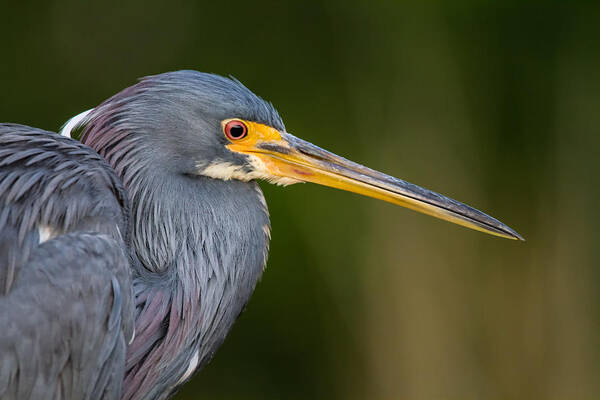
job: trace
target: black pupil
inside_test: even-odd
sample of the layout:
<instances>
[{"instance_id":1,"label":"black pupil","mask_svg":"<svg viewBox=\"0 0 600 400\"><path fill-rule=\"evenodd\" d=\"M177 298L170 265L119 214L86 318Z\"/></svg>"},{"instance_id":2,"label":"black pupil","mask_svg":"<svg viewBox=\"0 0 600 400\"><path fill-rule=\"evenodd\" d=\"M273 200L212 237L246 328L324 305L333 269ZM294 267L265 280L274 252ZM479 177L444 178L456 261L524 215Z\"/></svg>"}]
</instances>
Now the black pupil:
<instances>
[{"instance_id":1,"label":"black pupil","mask_svg":"<svg viewBox=\"0 0 600 400\"><path fill-rule=\"evenodd\" d=\"M244 135L245 131L245 129L242 125L238 124L236 125L232 125L230 129L230 135L235 138L240 138Z\"/></svg>"}]
</instances>

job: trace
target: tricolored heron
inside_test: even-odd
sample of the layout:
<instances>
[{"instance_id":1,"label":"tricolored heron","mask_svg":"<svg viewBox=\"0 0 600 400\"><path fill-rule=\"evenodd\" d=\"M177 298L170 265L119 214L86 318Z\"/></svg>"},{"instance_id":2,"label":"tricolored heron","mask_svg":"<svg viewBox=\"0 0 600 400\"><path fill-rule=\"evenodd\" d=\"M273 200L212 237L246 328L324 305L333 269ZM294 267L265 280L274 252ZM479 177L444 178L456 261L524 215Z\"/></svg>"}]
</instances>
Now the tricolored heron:
<instances>
[{"instance_id":1,"label":"tricolored heron","mask_svg":"<svg viewBox=\"0 0 600 400\"><path fill-rule=\"evenodd\" d=\"M147 77L71 121L63 131L81 141L18 124L0 124L0 390L0 399L165 399L211 359L249 299L266 263L270 234L269 214L257 178L281 185L312 182L381 199L477 230L512 239L522 239L516 232L495 219L464 204L349 161L289 134L275 108L234 79L192 71L180 71Z\"/></svg>"}]
</instances>

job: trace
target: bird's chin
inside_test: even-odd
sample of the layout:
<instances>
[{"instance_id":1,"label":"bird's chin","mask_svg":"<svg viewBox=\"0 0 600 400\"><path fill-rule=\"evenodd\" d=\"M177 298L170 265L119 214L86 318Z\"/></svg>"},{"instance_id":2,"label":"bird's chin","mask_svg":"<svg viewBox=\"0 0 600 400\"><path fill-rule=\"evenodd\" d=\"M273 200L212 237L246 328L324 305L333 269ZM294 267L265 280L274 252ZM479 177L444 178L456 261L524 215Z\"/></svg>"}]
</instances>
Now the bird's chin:
<instances>
[{"instance_id":1,"label":"bird's chin","mask_svg":"<svg viewBox=\"0 0 600 400\"><path fill-rule=\"evenodd\" d=\"M267 157L263 157L259 154L246 154L247 161L248 165L239 165L224 161L211 163L207 166L199 167L197 171L198 175L206 176L214 179L218 179L227 181L233 179L247 182L255 180L263 180L276 185L285 186L297 183L301 183L304 181L288 176L274 174L269 167L271 160Z\"/></svg>"}]
</instances>

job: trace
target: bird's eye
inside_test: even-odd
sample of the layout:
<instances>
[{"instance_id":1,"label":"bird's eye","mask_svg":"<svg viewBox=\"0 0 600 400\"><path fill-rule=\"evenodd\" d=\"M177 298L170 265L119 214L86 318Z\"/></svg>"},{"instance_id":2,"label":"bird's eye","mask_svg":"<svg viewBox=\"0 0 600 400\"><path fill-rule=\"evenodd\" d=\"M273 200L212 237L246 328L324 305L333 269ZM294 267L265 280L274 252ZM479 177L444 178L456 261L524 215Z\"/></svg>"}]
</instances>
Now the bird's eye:
<instances>
[{"instance_id":1,"label":"bird's eye","mask_svg":"<svg viewBox=\"0 0 600 400\"><path fill-rule=\"evenodd\" d=\"M224 128L224 132L228 139L233 140L231 141L239 140L247 136L248 130L247 126L242 121L236 120L232 120L227 122Z\"/></svg>"}]
</instances>

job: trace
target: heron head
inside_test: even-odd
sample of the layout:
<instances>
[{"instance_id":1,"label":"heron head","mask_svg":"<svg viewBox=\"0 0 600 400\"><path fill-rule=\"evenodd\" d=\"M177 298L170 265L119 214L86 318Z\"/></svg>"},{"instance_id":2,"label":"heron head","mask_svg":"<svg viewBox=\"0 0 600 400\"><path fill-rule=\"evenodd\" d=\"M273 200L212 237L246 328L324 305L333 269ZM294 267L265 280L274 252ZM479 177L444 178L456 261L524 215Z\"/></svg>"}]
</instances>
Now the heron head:
<instances>
[{"instance_id":1,"label":"heron head","mask_svg":"<svg viewBox=\"0 0 600 400\"><path fill-rule=\"evenodd\" d=\"M298 138L287 132L281 119L274 107L253 93L237 80L194 71L177 71L144 78L141 82L123 91L96 108L89 118L90 124L100 126L111 124L114 131L131 133L134 138L146 137L136 149L144 152L160 166L184 174L205 176L213 179L249 181L259 179L282 185L304 182L310 182L345 190L383 200L480 231L512 239L523 239L518 233L497 220L471 207L423 188L352 162ZM85 128L93 136L94 129Z\"/></svg>"}]
</instances>

